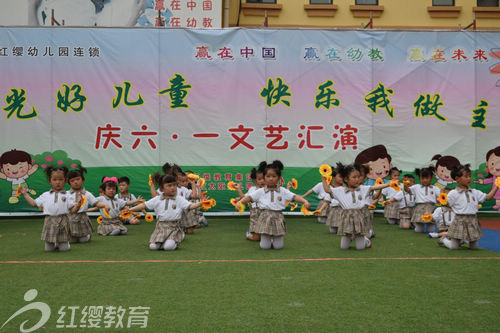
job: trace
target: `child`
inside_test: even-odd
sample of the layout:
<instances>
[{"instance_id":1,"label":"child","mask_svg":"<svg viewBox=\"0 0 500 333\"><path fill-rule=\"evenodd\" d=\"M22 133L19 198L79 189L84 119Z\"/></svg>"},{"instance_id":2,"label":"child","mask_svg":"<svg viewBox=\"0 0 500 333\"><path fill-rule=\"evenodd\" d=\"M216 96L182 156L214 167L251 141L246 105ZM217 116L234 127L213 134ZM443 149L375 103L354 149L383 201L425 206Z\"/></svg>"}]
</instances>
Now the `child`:
<instances>
[{"instance_id":1,"label":"child","mask_svg":"<svg viewBox=\"0 0 500 333\"><path fill-rule=\"evenodd\" d=\"M369 207L376 204L378 200L377 192L380 196L381 190L376 192L369 192L365 198L365 205L361 209L365 216L369 233L366 237L368 240L375 237L374 225L373 221L374 217L374 212L367 207ZM356 169L360 172L359 185L363 185L365 183L367 176L370 171L370 168L368 164L360 165L355 165ZM369 240L368 243L372 243Z\"/></svg>"},{"instance_id":2,"label":"child","mask_svg":"<svg viewBox=\"0 0 500 333\"><path fill-rule=\"evenodd\" d=\"M447 247L454 250L459 248L460 241L469 242L469 249L478 249L478 241L482 236L482 231L477 218L478 204L493 198L498 189L494 182L488 195L476 189L470 189L471 179L471 171L468 164L455 167L451 173L452 178L458 183L458 187L448 193L448 204L456 215L452 223L447 232L450 239L444 238L441 242Z\"/></svg>"},{"instance_id":3,"label":"child","mask_svg":"<svg viewBox=\"0 0 500 333\"><path fill-rule=\"evenodd\" d=\"M407 174L403 176L403 183L408 182L408 186L405 186L405 190L399 191L389 200L399 202L399 225L401 229L410 229L411 225L411 220L413 212L415 205L415 197L409 189L409 188L415 184L415 178L412 174Z\"/></svg>"},{"instance_id":4,"label":"child","mask_svg":"<svg viewBox=\"0 0 500 333\"><path fill-rule=\"evenodd\" d=\"M361 176L359 171L359 167L352 165L345 166L341 163L337 163L337 170L341 175L345 186L332 188L326 186L326 180L323 176L323 182L325 190L332 197L339 201L340 206L342 207L341 222L339 226L337 234L342 236L341 241L341 249L348 249L354 236L356 244L356 249L360 250L371 247L371 243L369 239L365 238L369 233L366 216L362 209L366 204L366 196L371 192L388 187L391 183L370 186L364 185L360 185L361 181Z\"/></svg>"},{"instance_id":5,"label":"child","mask_svg":"<svg viewBox=\"0 0 500 333\"><path fill-rule=\"evenodd\" d=\"M118 179L115 177L110 178L106 177L102 180L105 182L101 185L104 195L97 198L97 201L104 203L109 207L108 213L110 218L105 216L103 209L100 210L101 214L103 218L101 223L98 227L98 234L103 235L115 236L127 234L128 230L127 229L120 220L119 216L123 208L128 205L132 205L143 201L142 198L130 201L126 201L115 197L117 190Z\"/></svg>"},{"instance_id":6,"label":"child","mask_svg":"<svg viewBox=\"0 0 500 333\"><path fill-rule=\"evenodd\" d=\"M392 201L384 206L384 216L389 224L399 224L399 208L400 204L396 201ZM392 199L398 192L390 186L382 190L382 195L384 195L385 199L388 200ZM400 175L401 171L396 167L390 168L389 176L391 181L395 181L399 183Z\"/></svg>"},{"instance_id":7,"label":"child","mask_svg":"<svg viewBox=\"0 0 500 333\"><path fill-rule=\"evenodd\" d=\"M176 178L172 175L163 175L159 181L159 187L162 194L154 197L146 202L130 209L132 211L138 211L144 209L154 210L156 215L157 221L155 229L150 238L150 250L159 250L162 246L165 251L171 251L177 248L184 238L184 233L181 227L180 220L184 210L193 210L202 206L201 202L195 203L191 203L178 194L178 188Z\"/></svg>"},{"instance_id":8,"label":"child","mask_svg":"<svg viewBox=\"0 0 500 333\"><path fill-rule=\"evenodd\" d=\"M86 169L80 166L79 169L69 171L67 177L71 188L68 195L68 201L71 208L84 199L83 205L80 205L75 213L70 213L69 218L69 228L71 236L70 242L77 242L84 243L90 240L93 229L91 222L87 214L88 208L89 206L93 206L110 210L107 205L101 202L98 202L94 195L83 188L83 184L85 180L84 175Z\"/></svg>"},{"instance_id":9,"label":"child","mask_svg":"<svg viewBox=\"0 0 500 333\"><path fill-rule=\"evenodd\" d=\"M455 217L455 214L447 204L439 207L435 209L434 213L432 214L433 220L436 224L438 232L428 233L429 238L438 238L442 239L443 237L447 237L447 231L449 227L452 223ZM442 193L448 194L452 188L447 187L442 190Z\"/></svg>"},{"instance_id":10,"label":"child","mask_svg":"<svg viewBox=\"0 0 500 333\"><path fill-rule=\"evenodd\" d=\"M120 177L118 180L118 187L119 193L115 195L115 198L118 198L127 201L132 201L137 199L134 194L133 194L129 192L130 184L130 180L129 178L124 176L125 177ZM125 224L130 224L135 225L140 223L139 219L139 215L132 214L130 217L124 218L120 217L120 220ZM146 214L145 210L144 212L143 210L144 215Z\"/></svg>"},{"instance_id":11,"label":"child","mask_svg":"<svg viewBox=\"0 0 500 333\"><path fill-rule=\"evenodd\" d=\"M324 203L319 210L323 211L329 204L328 214L326 222L329 228L330 233L337 234L338 228L341 222L341 217L342 209L339 203L336 199L330 197L330 198L326 197ZM343 182L342 177L338 171L332 168L332 180L329 185L332 188L342 186Z\"/></svg>"},{"instance_id":12,"label":"child","mask_svg":"<svg viewBox=\"0 0 500 333\"><path fill-rule=\"evenodd\" d=\"M251 241L260 241L260 235L257 233L259 217L261 210L256 202L252 202L250 205L250 214L249 229L246 233L246 238ZM251 178L253 182L253 186L249 188L246 194L250 195L259 189L265 187L264 170L267 165L267 162L260 162L258 169L254 168L251 171ZM243 198L244 196L241 185L238 184L239 199Z\"/></svg>"},{"instance_id":13,"label":"child","mask_svg":"<svg viewBox=\"0 0 500 333\"><path fill-rule=\"evenodd\" d=\"M415 173L419 176L420 183L408 188L415 197L415 201L417 205L413 212L411 221L415 226L415 232L422 233L424 232L424 223L428 224L428 232L434 232L434 225L431 221L427 222L422 219L422 216L432 214L435 208L435 204L440 192L439 188L433 185L430 185L434 171L434 167L430 166L430 167L419 169L415 169Z\"/></svg>"},{"instance_id":14,"label":"child","mask_svg":"<svg viewBox=\"0 0 500 333\"><path fill-rule=\"evenodd\" d=\"M189 179L185 173L181 171L177 173L177 180L178 186L177 191L177 195L182 197L188 200L195 200L200 198L200 192L199 188L195 183L194 179ZM187 234L193 234L195 228L199 227L199 217L197 216L195 211L191 210L187 211L185 209L182 213L181 222L181 226L186 230ZM187 188L189 184L192 190Z\"/></svg>"},{"instance_id":15,"label":"child","mask_svg":"<svg viewBox=\"0 0 500 333\"><path fill-rule=\"evenodd\" d=\"M208 227L208 222L201 209L197 208L198 209L193 210L193 214L198 218L198 223L199 225L203 224L206 227ZM202 198L198 198L200 199L191 199L190 202L192 203L196 203L202 200ZM190 174L195 174L191 171L186 169L185 174L189 177ZM201 183L199 183L200 191L200 196L202 192L201 185ZM190 184L188 184L188 189L192 189Z\"/></svg>"},{"instance_id":16,"label":"child","mask_svg":"<svg viewBox=\"0 0 500 333\"><path fill-rule=\"evenodd\" d=\"M317 197L319 201L317 208L322 212L318 215L317 219L318 223L325 224L327 220L328 214L329 201L325 199L328 197L323 188L323 186L322 182L319 182L311 189L302 195L303 198L305 198L311 194L313 193L317 194ZM325 203L325 205L326 209L321 209ZM333 177L332 180L333 182Z\"/></svg>"},{"instance_id":17,"label":"child","mask_svg":"<svg viewBox=\"0 0 500 333\"><path fill-rule=\"evenodd\" d=\"M282 212L285 208L285 203L295 201L301 203L308 209L310 205L309 202L302 197L293 193L279 185L282 171L284 167L280 161L277 160L272 163L267 165L263 168L265 183L265 187L261 188L250 194L245 195L242 199L237 202L235 207L237 210L240 204L248 204L250 201L258 203L258 207L262 210L258 218L256 233L261 234L260 247L263 249L281 249L284 245L284 236L286 233L286 226L284 216Z\"/></svg>"},{"instance_id":18,"label":"child","mask_svg":"<svg viewBox=\"0 0 500 333\"><path fill-rule=\"evenodd\" d=\"M68 170L65 166L57 167L48 166L45 170L51 190L43 193L36 199L32 199L28 193L29 189L23 185L20 190L28 204L34 207L43 208L43 213L45 216L41 239L45 241L45 251L52 252L57 248L61 251L66 251L70 250L70 233L68 219L68 214L71 210L74 214L82 204L80 200L72 207L70 207L67 193L63 188L67 181Z\"/></svg>"}]
</instances>

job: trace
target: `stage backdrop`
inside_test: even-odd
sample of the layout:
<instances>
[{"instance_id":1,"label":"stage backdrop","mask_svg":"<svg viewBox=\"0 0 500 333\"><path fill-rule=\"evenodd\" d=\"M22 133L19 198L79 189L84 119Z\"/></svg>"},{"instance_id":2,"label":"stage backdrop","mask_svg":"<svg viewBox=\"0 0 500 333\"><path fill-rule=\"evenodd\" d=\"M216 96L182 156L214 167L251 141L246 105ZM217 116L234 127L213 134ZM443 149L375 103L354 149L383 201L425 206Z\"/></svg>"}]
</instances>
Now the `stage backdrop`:
<instances>
[{"instance_id":1,"label":"stage backdrop","mask_svg":"<svg viewBox=\"0 0 500 333\"><path fill-rule=\"evenodd\" d=\"M130 176L132 193L149 198L148 176L166 162L174 162L205 177L208 194L218 200L214 212L233 211L228 199L236 194L226 189L229 181L242 182L246 188L251 185L249 171L261 161L281 160L285 164L284 181L297 178L300 187L295 192L302 194L320 181L318 166L324 163L352 162L357 158L373 164L372 178L385 175L389 166L397 166L405 172L438 162L440 154L473 165L476 187L486 192L490 190L492 178L500 175L500 32L333 31L315 30L218 30L67 28L0 28L1 151L0 208L1 212L36 211L12 196L12 189L24 182L38 194L49 189L42 169L51 164L82 165L88 169L86 188L96 193L102 176ZM449 167L444 166L435 179L444 185L448 184ZM4 155L14 149L28 153L32 159L24 164L17 153ZM500 205L492 199L483 209Z\"/></svg>"}]
</instances>

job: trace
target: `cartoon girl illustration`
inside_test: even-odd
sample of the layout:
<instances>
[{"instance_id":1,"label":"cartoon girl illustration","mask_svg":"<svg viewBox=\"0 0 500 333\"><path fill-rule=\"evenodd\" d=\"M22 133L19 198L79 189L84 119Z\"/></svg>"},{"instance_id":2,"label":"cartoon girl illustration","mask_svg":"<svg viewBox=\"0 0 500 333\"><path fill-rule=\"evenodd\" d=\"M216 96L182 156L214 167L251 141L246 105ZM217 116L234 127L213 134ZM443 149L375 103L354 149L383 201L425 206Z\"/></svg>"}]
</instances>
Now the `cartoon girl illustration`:
<instances>
[{"instance_id":1,"label":"cartoon girl illustration","mask_svg":"<svg viewBox=\"0 0 500 333\"><path fill-rule=\"evenodd\" d=\"M365 184L370 186L375 184L377 178L383 178L387 177L392 166L391 162L392 158L388 153L386 147L383 145L377 145L366 149L359 153L355 160L355 164L361 165L365 165L365 164L369 166L369 172L366 176L367 178Z\"/></svg>"},{"instance_id":2,"label":"cartoon girl illustration","mask_svg":"<svg viewBox=\"0 0 500 333\"><path fill-rule=\"evenodd\" d=\"M38 165L32 165L32 160L30 155L26 152L15 149L4 153L0 157L0 179L4 179L12 183L12 191L11 196L8 200L9 204L17 204L19 200L16 193L19 186L27 188L29 193L36 196L36 191L28 188L28 185L25 180L38 169Z\"/></svg>"},{"instance_id":3,"label":"cartoon girl illustration","mask_svg":"<svg viewBox=\"0 0 500 333\"><path fill-rule=\"evenodd\" d=\"M452 156L446 155L448 156L441 156L439 153L432 158L432 161L436 160L434 175L436 176L437 180L433 185L437 186L441 190L449 184L453 183L454 181L451 176L451 170L455 167L460 165L460 161L456 158Z\"/></svg>"},{"instance_id":4,"label":"cartoon girl illustration","mask_svg":"<svg viewBox=\"0 0 500 333\"><path fill-rule=\"evenodd\" d=\"M496 178L500 176L500 146L496 146L498 147L492 149L487 152L486 157L486 170L489 172L485 179L480 179L475 183L486 184L493 184ZM498 192L494 195L495 203L492 209L500 210L500 191L496 191Z\"/></svg>"}]
</instances>

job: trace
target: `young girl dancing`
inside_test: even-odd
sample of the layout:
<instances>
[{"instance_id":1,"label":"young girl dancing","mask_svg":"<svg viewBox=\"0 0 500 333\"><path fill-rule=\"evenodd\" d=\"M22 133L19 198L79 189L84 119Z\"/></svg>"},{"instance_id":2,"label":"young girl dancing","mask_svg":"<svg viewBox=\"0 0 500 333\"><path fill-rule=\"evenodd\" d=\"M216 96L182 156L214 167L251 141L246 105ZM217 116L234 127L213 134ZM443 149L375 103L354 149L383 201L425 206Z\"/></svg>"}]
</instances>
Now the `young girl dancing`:
<instances>
[{"instance_id":1,"label":"young girl dancing","mask_svg":"<svg viewBox=\"0 0 500 333\"><path fill-rule=\"evenodd\" d=\"M150 250L158 250L163 247L164 250L171 251L177 248L184 238L184 233L182 229L180 220L184 210L193 210L202 206L202 202L191 203L178 193L177 179L172 175L163 175L159 181L159 188L163 194L156 196L142 204L130 208L131 211L139 211L143 209L154 210L157 218L157 224L150 238L149 243Z\"/></svg>"},{"instance_id":2,"label":"young girl dancing","mask_svg":"<svg viewBox=\"0 0 500 333\"><path fill-rule=\"evenodd\" d=\"M177 195L182 197L187 200L198 200L201 196L200 190L194 179L189 179L184 172L177 173L177 182L178 186L177 191ZM195 228L199 227L199 217L197 216L195 211L190 210L188 211L183 211L181 219L181 226L185 229L188 234L193 234ZM190 187L191 189L187 188Z\"/></svg>"},{"instance_id":3,"label":"young girl dancing","mask_svg":"<svg viewBox=\"0 0 500 333\"><path fill-rule=\"evenodd\" d=\"M70 250L70 234L68 216L70 209L75 213L81 205L81 200L72 207L69 206L68 196L66 192L63 188L67 181L68 168L64 167L56 167L48 166L45 170L51 190L43 193L36 200L30 197L27 187L21 186L20 190L28 204L34 207L43 208L43 213L45 216L41 239L45 241L45 251L49 252L53 251L57 248L61 251L66 251Z\"/></svg>"},{"instance_id":4,"label":"young girl dancing","mask_svg":"<svg viewBox=\"0 0 500 333\"><path fill-rule=\"evenodd\" d=\"M399 224L399 209L400 203L392 201L384 206L384 216L389 224ZM395 181L399 183L401 171L396 167L392 167L389 172L389 176L391 181ZM384 195L385 199L388 200L392 199L399 191L396 191L393 187L389 187L382 190L382 195Z\"/></svg>"},{"instance_id":5,"label":"young girl dancing","mask_svg":"<svg viewBox=\"0 0 500 333\"><path fill-rule=\"evenodd\" d=\"M415 169L415 173L419 176L420 183L408 188L415 197L416 207L413 212L411 221L415 226L415 232L424 233L424 223L428 223L428 232L434 232L434 224L430 221L424 221L423 216L428 216L432 214L435 208L436 201L440 193L440 189L434 185L430 185L434 171L434 167L430 167L419 169Z\"/></svg>"},{"instance_id":6,"label":"young girl dancing","mask_svg":"<svg viewBox=\"0 0 500 333\"><path fill-rule=\"evenodd\" d=\"M136 200L126 201L115 197L118 186L118 180L115 176L110 178L106 177L102 180L105 182L101 185L104 195L97 198L97 201L106 204L110 209L99 209L103 218L101 223L98 227L98 234L103 235L115 236L127 234L128 230L123 224L120 219L121 210L128 205L133 205L144 201L140 195Z\"/></svg>"},{"instance_id":7,"label":"young girl dancing","mask_svg":"<svg viewBox=\"0 0 500 333\"><path fill-rule=\"evenodd\" d=\"M303 198L305 198L311 194L314 193L316 194L319 201L318 204L317 208L320 212L318 216L317 214L317 219L318 223L324 224L326 223L329 211L329 205L330 201L328 200L327 195L323 188L322 182L319 182L312 188L302 195ZM322 207L326 207L323 210Z\"/></svg>"},{"instance_id":8,"label":"young girl dancing","mask_svg":"<svg viewBox=\"0 0 500 333\"><path fill-rule=\"evenodd\" d=\"M326 223L329 228L330 233L337 234L338 229L339 225L340 227L342 210L339 201L329 196L325 198L324 204L318 210L323 211L328 205L328 214L327 218ZM331 173L332 180L329 185L331 189L342 186L343 185L343 181L342 177L339 172L332 167L332 175Z\"/></svg>"},{"instance_id":9,"label":"young girl dancing","mask_svg":"<svg viewBox=\"0 0 500 333\"><path fill-rule=\"evenodd\" d=\"M265 187L261 188L250 194L246 195L236 203L235 207L236 211L241 203L245 205L251 201L256 202L262 211L258 218L256 233L261 234L260 247L263 249L281 249L284 245L284 237L286 230L285 218L282 212L286 206L286 202L290 202L295 201L303 204L308 209L310 206L309 202L302 197L291 192L285 188L279 186L282 171L284 167L281 162L277 160L267 165L263 168L265 183Z\"/></svg>"},{"instance_id":10,"label":"young girl dancing","mask_svg":"<svg viewBox=\"0 0 500 333\"><path fill-rule=\"evenodd\" d=\"M403 178L403 183L408 185L404 187L404 190L397 192L390 200L393 202L399 202L399 225L401 229L409 229L411 226L411 220L413 212L415 205L415 197L408 188L414 185L414 177L411 175L405 175Z\"/></svg>"},{"instance_id":11,"label":"young girl dancing","mask_svg":"<svg viewBox=\"0 0 500 333\"><path fill-rule=\"evenodd\" d=\"M83 186L85 180L84 173L86 173L86 169L80 166L79 169L69 171L67 176L69 184L71 188L68 195L68 200L70 207L75 206L78 202L82 202L75 213L70 213L69 218L69 228L71 236L70 242L78 242L82 243L87 242L90 240L93 229L90 219L87 214L89 206L94 207L103 208L109 210L109 207L104 203L98 201L92 193L85 190Z\"/></svg>"},{"instance_id":12,"label":"young girl dancing","mask_svg":"<svg viewBox=\"0 0 500 333\"><path fill-rule=\"evenodd\" d=\"M498 188L494 183L488 195L476 189L470 189L471 179L471 172L469 164L456 166L452 171L450 176L458 183L458 187L448 193L447 202L455 214L455 217L447 232L449 238L443 238L442 243L447 247L454 250L458 249L461 241L465 242L469 241L469 249L478 249L478 241L483 235L477 218L478 204L491 199L495 196Z\"/></svg>"},{"instance_id":13,"label":"young girl dancing","mask_svg":"<svg viewBox=\"0 0 500 333\"><path fill-rule=\"evenodd\" d=\"M391 183L370 186L366 185L360 185L360 177L359 167L352 165L345 166L339 162L336 169L342 177L345 186L333 188L327 186L325 177L323 177L324 190L331 195L334 199L338 200L342 208L341 221L337 234L342 236L341 241L341 249L348 249L354 236L357 250L361 250L371 246L371 242L365 236L369 236L369 230L367 223L366 216L362 209L366 204L366 196L371 192L388 187Z\"/></svg>"}]
</instances>

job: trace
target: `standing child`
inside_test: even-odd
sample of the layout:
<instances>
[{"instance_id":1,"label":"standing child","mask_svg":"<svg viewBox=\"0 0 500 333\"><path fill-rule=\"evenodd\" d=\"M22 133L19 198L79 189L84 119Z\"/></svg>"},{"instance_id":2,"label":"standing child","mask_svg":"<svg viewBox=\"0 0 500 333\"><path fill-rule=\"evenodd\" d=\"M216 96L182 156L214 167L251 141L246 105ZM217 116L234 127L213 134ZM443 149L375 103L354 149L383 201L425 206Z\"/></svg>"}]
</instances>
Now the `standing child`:
<instances>
[{"instance_id":1,"label":"standing child","mask_svg":"<svg viewBox=\"0 0 500 333\"><path fill-rule=\"evenodd\" d=\"M78 202L82 202L75 213L71 212L69 216L69 228L71 236L70 241L84 243L90 240L93 229L90 219L87 214L88 208L90 206L99 208L110 209L107 205L101 202L98 202L94 195L83 188L83 184L85 180L84 175L86 169L80 166L79 169L68 171L68 181L71 188L68 195L68 199L70 207L76 206Z\"/></svg>"},{"instance_id":2,"label":"standing child","mask_svg":"<svg viewBox=\"0 0 500 333\"><path fill-rule=\"evenodd\" d=\"M124 176L125 177L120 177L118 180L118 187L119 193L114 197L120 199L127 201L133 201L137 199L135 195L129 192L130 184L130 180L129 178ZM125 224L130 224L134 225L140 223L139 219L139 215L132 214L130 217L125 217L127 218L120 217L120 220ZM144 215L146 215L146 211L143 211Z\"/></svg>"},{"instance_id":3,"label":"standing child","mask_svg":"<svg viewBox=\"0 0 500 333\"><path fill-rule=\"evenodd\" d=\"M398 202L392 201L384 206L384 216L389 224L399 224L399 208L400 204ZM396 167L390 168L389 176L391 181L395 181L399 184L401 170ZM398 192L393 187L388 187L382 190L382 195L384 195L385 199L388 200L392 199Z\"/></svg>"},{"instance_id":4,"label":"standing child","mask_svg":"<svg viewBox=\"0 0 500 333\"><path fill-rule=\"evenodd\" d=\"M184 233L181 227L180 221L184 210L192 210L201 207L201 202L195 203L191 203L178 194L178 188L176 178L172 175L163 175L159 181L159 187L162 194L154 197L146 202L130 209L132 211L138 211L144 209L154 210L156 215L157 221L155 229L150 238L149 243L150 250L158 250L163 247L164 250L171 251L177 248L184 238Z\"/></svg>"},{"instance_id":5,"label":"standing child","mask_svg":"<svg viewBox=\"0 0 500 333\"><path fill-rule=\"evenodd\" d=\"M428 232L434 232L434 225L431 220L425 222L423 216L431 216L435 208L435 205L440 192L439 188L431 184L434 171L434 167L430 166L430 167L419 169L415 169L415 173L419 176L420 183L408 188L415 197L416 207L413 212L411 221L415 226L415 232L422 233L424 232L424 224L428 223Z\"/></svg>"},{"instance_id":6,"label":"standing child","mask_svg":"<svg viewBox=\"0 0 500 333\"><path fill-rule=\"evenodd\" d=\"M258 207L262 210L258 219L256 233L261 235L260 246L263 249L281 249L284 245L284 237L286 230L285 218L282 212L286 206L286 202L290 202L295 201L301 203L307 208L310 206L308 201L302 197L293 193L279 185L282 171L284 167L281 161L275 160L271 164L267 164L263 169L265 182L265 187L261 188L250 194L246 195L234 205L237 210L240 204L245 205L251 201L258 203Z\"/></svg>"},{"instance_id":7,"label":"standing child","mask_svg":"<svg viewBox=\"0 0 500 333\"><path fill-rule=\"evenodd\" d=\"M498 188L494 182L488 195L476 189L470 189L471 179L471 171L468 164L455 167L451 173L452 178L458 183L458 187L453 190L449 193L447 198L448 204L456 215L452 223L447 232L450 239L444 238L441 242L447 247L454 250L459 248L461 241L465 242L469 241L469 249L478 249L478 241L483 235L477 218L478 204L488 200L492 199L497 192Z\"/></svg>"},{"instance_id":8,"label":"standing child","mask_svg":"<svg viewBox=\"0 0 500 333\"><path fill-rule=\"evenodd\" d=\"M115 176L110 178L106 177L102 180L105 182L101 185L104 195L97 198L97 201L101 202L107 205L110 209L105 212L104 209L99 209L103 218L101 223L98 227L98 234L103 235L115 236L127 234L128 231L121 221L119 216L123 208L128 205L132 205L144 201L139 197L138 199L130 201L126 201L115 197L118 185L118 180Z\"/></svg>"},{"instance_id":9,"label":"standing child","mask_svg":"<svg viewBox=\"0 0 500 333\"><path fill-rule=\"evenodd\" d=\"M369 235L369 229L367 223L366 216L362 209L366 204L366 196L371 192L388 187L391 183L370 186L366 185L360 185L361 181L361 176L358 168L353 165L344 166L342 163L337 163L337 170L342 177L345 186L333 188L327 187L326 178L323 177L324 190L339 202L342 208L341 221L337 234L342 236L341 241L341 249L348 249L353 238L355 239L356 245L356 249L360 250L371 247L371 241L365 237Z\"/></svg>"},{"instance_id":10,"label":"standing child","mask_svg":"<svg viewBox=\"0 0 500 333\"><path fill-rule=\"evenodd\" d=\"M45 216L41 239L45 241L45 251L49 252L53 251L57 248L61 251L66 251L70 250L70 235L68 213L71 211L76 212L82 201L77 202L74 207L70 207L67 193L63 189L67 181L68 168L64 167L53 167L49 166L45 170L51 190L43 193L36 199L31 198L28 193L29 188L22 186L20 190L28 204L34 207L43 208L43 213Z\"/></svg>"}]
</instances>

